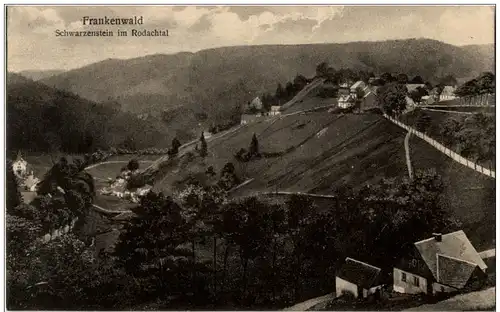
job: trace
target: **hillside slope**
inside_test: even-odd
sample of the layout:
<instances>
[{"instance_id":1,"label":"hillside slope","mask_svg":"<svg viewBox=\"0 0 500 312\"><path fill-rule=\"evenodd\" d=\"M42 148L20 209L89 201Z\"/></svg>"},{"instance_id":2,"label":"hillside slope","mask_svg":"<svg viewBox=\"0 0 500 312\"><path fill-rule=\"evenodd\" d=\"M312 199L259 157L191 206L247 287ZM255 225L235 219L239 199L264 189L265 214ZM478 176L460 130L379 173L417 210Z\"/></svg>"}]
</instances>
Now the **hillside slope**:
<instances>
[{"instance_id":1,"label":"hillside slope","mask_svg":"<svg viewBox=\"0 0 500 312\"><path fill-rule=\"evenodd\" d=\"M457 77L469 77L485 70L493 70L493 56L488 49L481 46L459 47L432 40L422 39L409 39L378 42L357 42L342 44L279 45L225 47L200 51L196 53L180 53L172 55L154 55L125 60L110 59L44 79L43 83L73 92L83 97L100 102L116 99L125 110L137 113L145 113L158 114L162 111L178 105L187 106L194 111L207 114L211 120L219 120L232 117L235 109L265 91L274 91L278 82L283 83L291 79L298 73L308 76L314 75L314 66L325 60L336 69L349 68L356 70L370 70L376 72L403 72L412 75L419 75L428 80L447 74L452 74Z\"/></svg>"},{"instance_id":2,"label":"hillside slope","mask_svg":"<svg viewBox=\"0 0 500 312\"><path fill-rule=\"evenodd\" d=\"M104 149L126 145L132 148L144 148L150 146L169 146L174 133L165 131L165 126L157 120L141 120L134 116L127 113L117 111L111 107L98 104L67 92L55 89L17 74L8 73L7 78L7 87L6 91L7 99L7 149L12 152L19 150L34 152L61 151L68 153L85 153L99 148Z\"/></svg>"},{"instance_id":3,"label":"hillside slope","mask_svg":"<svg viewBox=\"0 0 500 312\"><path fill-rule=\"evenodd\" d=\"M194 177L207 183L213 182L219 177L210 177L204 174L205 170L212 165L218 174L227 162L232 162L241 181L246 183L231 193L232 198L273 191L306 192L320 194L334 194L339 187L350 186L356 189L367 183L375 183L383 178L408 176L405 155L404 140L406 132L381 116L372 114L357 114L337 115L324 112L314 112L267 120L248 125L244 128L220 139L208 143L208 156L204 159L197 157L190 159L184 157L170 161L154 186L154 190L172 193L182 188L188 177ZM454 162L422 140L412 137L410 141L410 156L414 170L434 169L442 176L445 184L444 200L449 211L460 221L475 245L488 248L494 243L495 183L492 179ZM234 156L239 149L248 147L254 132L258 138L260 151L265 157L247 162L238 162Z\"/></svg>"},{"instance_id":4,"label":"hillside slope","mask_svg":"<svg viewBox=\"0 0 500 312\"><path fill-rule=\"evenodd\" d=\"M19 72L19 74L32 80L36 81L54 76L60 74L64 72L64 70L25 70L27 71L23 71Z\"/></svg>"}]
</instances>

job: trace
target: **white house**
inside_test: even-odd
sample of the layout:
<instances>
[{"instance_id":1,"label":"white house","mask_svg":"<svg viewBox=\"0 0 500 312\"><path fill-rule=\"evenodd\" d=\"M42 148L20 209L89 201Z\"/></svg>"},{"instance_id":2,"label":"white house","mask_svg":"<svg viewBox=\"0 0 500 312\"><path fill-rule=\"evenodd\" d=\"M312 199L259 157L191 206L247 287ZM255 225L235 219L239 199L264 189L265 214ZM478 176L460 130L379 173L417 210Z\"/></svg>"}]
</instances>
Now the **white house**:
<instances>
[{"instance_id":1,"label":"white house","mask_svg":"<svg viewBox=\"0 0 500 312\"><path fill-rule=\"evenodd\" d=\"M269 115L273 116L280 115L281 113L280 108L281 110L281 106L271 106L271 108L269 114Z\"/></svg>"},{"instance_id":2,"label":"white house","mask_svg":"<svg viewBox=\"0 0 500 312\"><path fill-rule=\"evenodd\" d=\"M458 98L455 94L456 87L450 86L445 86L439 96L439 101L453 100L454 99Z\"/></svg>"},{"instance_id":3,"label":"white house","mask_svg":"<svg viewBox=\"0 0 500 312\"><path fill-rule=\"evenodd\" d=\"M400 293L414 294L421 293L430 294L434 294L442 292L452 292L467 288L474 288L482 285L486 277L487 266L481 257L471 243L464 232L462 230L446 234L435 233L432 237L415 243L411 245L406 255L393 270L393 290Z\"/></svg>"},{"instance_id":4,"label":"white house","mask_svg":"<svg viewBox=\"0 0 500 312\"><path fill-rule=\"evenodd\" d=\"M349 293L356 298L366 298L370 295L380 291L383 285L381 281L381 269L363 262L347 257L343 265L336 275L336 298Z\"/></svg>"},{"instance_id":5,"label":"white house","mask_svg":"<svg viewBox=\"0 0 500 312\"><path fill-rule=\"evenodd\" d=\"M13 162L12 167L13 171L17 178L22 179L26 176L27 172L27 168L28 164L22 157L21 153L19 152L15 161Z\"/></svg>"},{"instance_id":6,"label":"white house","mask_svg":"<svg viewBox=\"0 0 500 312\"><path fill-rule=\"evenodd\" d=\"M355 101L355 97L351 94L347 95L340 95L338 99L338 106L343 109L349 108L350 107L354 105Z\"/></svg>"}]
</instances>

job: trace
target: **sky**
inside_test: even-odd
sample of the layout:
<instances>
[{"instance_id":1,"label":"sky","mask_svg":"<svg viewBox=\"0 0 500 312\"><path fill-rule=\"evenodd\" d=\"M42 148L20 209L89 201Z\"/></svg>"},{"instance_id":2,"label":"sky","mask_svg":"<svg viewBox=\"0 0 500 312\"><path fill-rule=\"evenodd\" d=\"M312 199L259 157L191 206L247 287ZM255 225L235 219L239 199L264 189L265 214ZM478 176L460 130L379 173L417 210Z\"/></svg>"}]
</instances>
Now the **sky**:
<instances>
[{"instance_id":1,"label":"sky","mask_svg":"<svg viewBox=\"0 0 500 312\"><path fill-rule=\"evenodd\" d=\"M125 59L160 53L167 54L187 51L192 52L215 47L239 45L333 43L341 43L353 41L373 41L410 38L426 38L439 40L454 45L483 44L494 43L494 6L488 6L120 6L8 6L7 11L7 66L9 71L62 69L66 70L80 67L109 58ZM144 24L135 26L83 25L82 20L83 16L96 17L115 17L126 18L143 15ZM115 32L114 37L56 37L56 30L63 31L111 30ZM131 37L131 29L169 30L169 37ZM128 37L118 37L116 33L118 29L130 31Z\"/></svg>"}]
</instances>

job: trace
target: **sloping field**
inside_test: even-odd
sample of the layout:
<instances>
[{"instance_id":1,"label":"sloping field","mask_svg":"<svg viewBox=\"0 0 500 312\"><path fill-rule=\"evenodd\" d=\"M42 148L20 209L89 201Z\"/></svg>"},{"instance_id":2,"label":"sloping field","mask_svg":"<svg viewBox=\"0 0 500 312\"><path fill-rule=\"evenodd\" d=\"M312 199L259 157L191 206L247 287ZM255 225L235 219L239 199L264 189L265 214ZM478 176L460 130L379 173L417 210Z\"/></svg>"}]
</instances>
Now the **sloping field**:
<instances>
[{"instance_id":1,"label":"sloping field","mask_svg":"<svg viewBox=\"0 0 500 312\"><path fill-rule=\"evenodd\" d=\"M434 148L426 142L415 136L410 137L410 151L411 159L414 170L433 168L442 176L445 187L444 195L448 208L458 219L464 223L464 230L472 241L472 242L477 249L486 249L494 247L495 237L495 180L458 163L453 161L448 157Z\"/></svg>"},{"instance_id":2,"label":"sloping field","mask_svg":"<svg viewBox=\"0 0 500 312\"><path fill-rule=\"evenodd\" d=\"M232 162L235 166L239 177L243 180L254 178L252 182L238 189L235 194L245 194L250 192L276 190L311 192L328 194L337 187L345 183L356 186L368 181L375 181L384 176L394 176L406 173L403 143L405 132L378 115L335 115L322 112L293 115L276 120L255 124L244 130L208 144L209 155L203 162L198 158L182 169L169 172L155 185L156 189L168 192L173 182L195 172L203 172L209 166L213 166L216 172L220 172L225 163ZM248 148L253 133L257 134L261 153L266 155L260 159L244 163L237 162L233 155L241 148Z\"/></svg>"},{"instance_id":3,"label":"sloping field","mask_svg":"<svg viewBox=\"0 0 500 312\"><path fill-rule=\"evenodd\" d=\"M307 95L302 99L298 101L292 106L287 109L283 110L282 114L286 114L293 113L299 111L309 110L314 108L327 106L336 107L338 102L337 98L323 98L311 95Z\"/></svg>"}]
</instances>

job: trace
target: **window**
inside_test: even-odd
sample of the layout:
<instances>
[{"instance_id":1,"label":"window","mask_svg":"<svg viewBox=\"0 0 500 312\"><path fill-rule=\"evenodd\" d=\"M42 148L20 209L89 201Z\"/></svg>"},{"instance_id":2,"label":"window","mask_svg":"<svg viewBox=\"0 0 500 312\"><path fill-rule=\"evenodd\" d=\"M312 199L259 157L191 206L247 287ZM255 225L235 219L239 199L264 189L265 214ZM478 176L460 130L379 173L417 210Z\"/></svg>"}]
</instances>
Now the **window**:
<instances>
[{"instance_id":1,"label":"window","mask_svg":"<svg viewBox=\"0 0 500 312\"><path fill-rule=\"evenodd\" d=\"M440 291L443 292L445 291L444 286L440 286Z\"/></svg>"},{"instance_id":2,"label":"window","mask_svg":"<svg viewBox=\"0 0 500 312\"><path fill-rule=\"evenodd\" d=\"M406 273L402 273L401 280L404 282L406 282Z\"/></svg>"},{"instance_id":3,"label":"window","mask_svg":"<svg viewBox=\"0 0 500 312\"><path fill-rule=\"evenodd\" d=\"M412 259L410 262L410 266L413 268L415 268L417 265L417 260L416 259Z\"/></svg>"},{"instance_id":4,"label":"window","mask_svg":"<svg viewBox=\"0 0 500 312\"><path fill-rule=\"evenodd\" d=\"M418 287L419 287L419 278L415 276L414 277L414 285Z\"/></svg>"}]
</instances>

